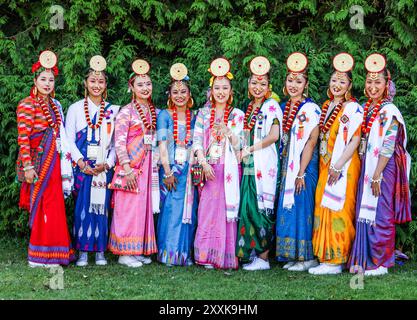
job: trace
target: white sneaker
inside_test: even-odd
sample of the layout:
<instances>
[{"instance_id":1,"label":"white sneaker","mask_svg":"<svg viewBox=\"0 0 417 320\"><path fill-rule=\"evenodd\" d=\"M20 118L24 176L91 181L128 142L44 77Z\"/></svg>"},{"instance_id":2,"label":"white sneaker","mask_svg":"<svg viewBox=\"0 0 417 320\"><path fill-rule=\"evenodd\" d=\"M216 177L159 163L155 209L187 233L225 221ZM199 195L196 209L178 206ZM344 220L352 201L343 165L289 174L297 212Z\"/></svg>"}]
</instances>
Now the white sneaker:
<instances>
[{"instance_id":1,"label":"white sneaker","mask_svg":"<svg viewBox=\"0 0 417 320\"><path fill-rule=\"evenodd\" d=\"M102 266L107 265L107 260L105 259L104 252L96 252L95 263L97 265Z\"/></svg>"},{"instance_id":2,"label":"white sneaker","mask_svg":"<svg viewBox=\"0 0 417 320\"><path fill-rule=\"evenodd\" d=\"M146 257L143 255L138 255L134 256L135 258L143 264L149 265L148 264L152 263L152 261L150 257Z\"/></svg>"},{"instance_id":3,"label":"white sneaker","mask_svg":"<svg viewBox=\"0 0 417 320\"><path fill-rule=\"evenodd\" d=\"M135 268L140 267L143 265L142 262L138 261L134 256L119 256L118 263L126 266Z\"/></svg>"},{"instance_id":4,"label":"white sneaker","mask_svg":"<svg viewBox=\"0 0 417 320\"><path fill-rule=\"evenodd\" d=\"M28 261L29 267L34 268L40 267L41 268L45 268L46 266L46 264L38 263L30 261Z\"/></svg>"},{"instance_id":5,"label":"white sneaker","mask_svg":"<svg viewBox=\"0 0 417 320\"><path fill-rule=\"evenodd\" d=\"M296 261L290 261L288 262L281 268L286 269L287 269L295 265L296 263Z\"/></svg>"},{"instance_id":6,"label":"white sneaker","mask_svg":"<svg viewBox=\"0 0 417 320\"><path fill-rule=\"evenodd\" d=\"M262 270L266 270L270 269L270 266L269 261L267 261L261 258L256 257L252 262L252 263L248 265L243 267L243 270L251 271Z\"/></svg>"},{"instance_id":7,"label":"white sneaker","mask_svg":"<svg viewBox=\"0 0 417 320\"><path fill-rule=\"evenodd\" d=\"M335 274L338 274L342 273L342 265L340 264L335 264L321 263L319 266L313 267L309 269L308 268L308 272L311 274L318 275Z\"/></svg>"},{"instance_id":8,"label":"white sneaker","mask_svg":"<svg viewBox=\"0 0 417 320\"><path fill-rule=\"evenodd\" d=\"M294 266L288 268L289 271L306 271L311 268L317 266L318 264L317 260L313 259L312 260L304 261L297 262Z\"/></svg>"},{"instance_id":9,"label":"white sneaker","mask_svg":"<svg viewBox=\"0 0 417 320\"><path fill-rule=\"evenodd\" d=\"M364 276L378 276L388 274L388 268L381 266L376 269L372 270L365 270Z\"/></svg>"},{"instance_id":10,"label":"white sneaker","mask_svg":"<svg viewBox=\"0 0 417 320\"><path fill-rule=\"evenodd\" d=\"M86 252L80 251L79 256L79 258L76 263L76 266L83 267L88 265L88 253Z\"/></svg>"}]
</instances>

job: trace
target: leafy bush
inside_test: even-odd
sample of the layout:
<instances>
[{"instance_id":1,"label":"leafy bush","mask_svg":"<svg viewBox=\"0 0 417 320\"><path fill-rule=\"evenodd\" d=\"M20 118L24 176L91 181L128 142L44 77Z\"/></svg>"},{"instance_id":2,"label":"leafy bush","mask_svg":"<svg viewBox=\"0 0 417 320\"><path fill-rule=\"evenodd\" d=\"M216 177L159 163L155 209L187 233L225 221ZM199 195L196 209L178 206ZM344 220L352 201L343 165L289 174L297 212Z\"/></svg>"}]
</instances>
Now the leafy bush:
<instances>
[{"instance_id":1,"label":"leafy bush","mask_svg":"<svg viewBox=\"0 0 417 320\"><path fill-rule=\"evenodd\" d=\"M203 106L209 77L207 68L214 57L223 55L231 60L236 104L240 105L247 93L248 63L253 56L263 54L272 61L272 83L276 92L280 95L286 70L285 61L288 54L296 50L306 52L309 58L310 94L318 103L324 101L331 68L331 58L342 50L351 53L357 62L354 71L354 94L362 100L365 75L363 61L369 53L379 51L387 56L390 70L397 85L397 96L395 101L406 118L409 140L409 150L413 158L417 160L417 120L413 115L417 94L417 34L416 29L417 5L413 0L385 1L326 1L304 0L300 1L200 0L187 1L91 0L62 1L58 4L64 9L64 29L53 29L58 13L50 10L58 1L0 1L0 97L0 128L2 133L0 139L0 231L21 235L27 232L27 216L17 210L18 186L15 182L14 166L17 151L15 109L19 100L28 95L32 80L30 69L40 50L50 48L59 54L59 74L56 93L65 109L83 95L82 80L91 56L100 53L108 59L109 96L113 103L125 105L129 100L126 82L131 71L130 65L134 58L141 57L151 61L155 103L162 108L166 103L165 93L169 79L169 67L174 62L183 62L188 66L192 84L192 92L197 106ZM413 256L417 239L415 222L399 230L398 245ZM362 6L365 29L355 30L349 26L356 13L354 5ZM416 180L410 179L413 198L416 194ZM412 177L416 177L417 165L413 161Z\"/></svg>"}]
</instances>

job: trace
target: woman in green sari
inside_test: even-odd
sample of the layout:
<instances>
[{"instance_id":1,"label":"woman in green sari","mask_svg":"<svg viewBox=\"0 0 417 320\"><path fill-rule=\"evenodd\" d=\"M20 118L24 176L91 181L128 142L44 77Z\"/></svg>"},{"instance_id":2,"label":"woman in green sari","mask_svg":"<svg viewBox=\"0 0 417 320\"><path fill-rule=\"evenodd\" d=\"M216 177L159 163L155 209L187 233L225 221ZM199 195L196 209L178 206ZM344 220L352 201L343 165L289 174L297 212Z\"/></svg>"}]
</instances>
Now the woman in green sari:
<instances>
[{"instance_id":1,"label":"woman in green sari","mask_svg":"<svg viewBox=\"0 0 417 320\"><path fill-rule=\"evenodd\" d=\"M236 252L237 257L244 263L243 269L252 271L269 269L268 253L273 243L275 233L274 229L276 216L274 207L279 174L279 149L280 125L283 117L281 109L277 101L271 97L270 80L269 72L270 64L267 58L259 56L251 60L250 67L251 75L248 81L248 87L250 102L246 110L244 121L244 131L245 137L244 146L241 153L243 174L241 185L241 199L239 211L239 223Z\"/></svg>"}]
</instances>

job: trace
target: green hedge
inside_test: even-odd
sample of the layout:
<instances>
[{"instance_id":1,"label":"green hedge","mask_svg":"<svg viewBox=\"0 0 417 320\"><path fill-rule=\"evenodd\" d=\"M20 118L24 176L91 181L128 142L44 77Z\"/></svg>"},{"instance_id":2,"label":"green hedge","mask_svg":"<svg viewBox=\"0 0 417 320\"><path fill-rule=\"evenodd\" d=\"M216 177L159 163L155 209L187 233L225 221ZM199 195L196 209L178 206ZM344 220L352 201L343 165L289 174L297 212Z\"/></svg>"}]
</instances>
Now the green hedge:
<instances>
[{"instance_id":1,"label":"green hedge","mask_svg":"<svg viewBox=\"0 0 417 320\"><path fill-rule=\"evenodd\" d=\"M337 52L348 51L355 57L356 65L354 72L354 94L363 101L363 87L365 75L363 61L369 53L378 51L386 55L397 87L396 103L405 116L409 137L409 149L413 159L417 159L417 118L413 117L417 94L417 32L416 28L417 6L413 0L385 1L326 1L304 0L299 1L253 0L137 1L130 0L122 1L56 1L0 1L0 131L0 232L21 235L27 234L27 215L17 210L18 192L14 169L17 148L15 110L18 101L28 95L32 80L30 69L40 50L49 48L58 53L60 73L56 93L65 109L83 95L82 79L92 55L101 54L107 58L110 77L109 94L111 102L124 105L128 102L127 81L133 59L141 57L151 61L154 86L154 100L160 108L166 105L165 93L169 79L169 67L174 62L183 62L189 67L193 94L198 107L203 104L209 77L207 70L210 62L214 57L223 55L232 61L233 82L237 104L245 98L247 90L248 62L254 55L266 55L272 62L272 83L276 92L280 95L286 70L285 61L288 54L296 50L306 52L310 61L310 94L319 104L324 101L331 68L331 59ZM417 223L414 221L399 229L398 246L414 256L417 237ZM360 5L364 14L364 28L357 30L349 27L358 12L354 5ZM52 29L59 13L53 6L58 4L64 9L63 29ZM413 161L411 186L414 199L416 191L415 177L417 166Z\"/></svg>"}]
</instances>

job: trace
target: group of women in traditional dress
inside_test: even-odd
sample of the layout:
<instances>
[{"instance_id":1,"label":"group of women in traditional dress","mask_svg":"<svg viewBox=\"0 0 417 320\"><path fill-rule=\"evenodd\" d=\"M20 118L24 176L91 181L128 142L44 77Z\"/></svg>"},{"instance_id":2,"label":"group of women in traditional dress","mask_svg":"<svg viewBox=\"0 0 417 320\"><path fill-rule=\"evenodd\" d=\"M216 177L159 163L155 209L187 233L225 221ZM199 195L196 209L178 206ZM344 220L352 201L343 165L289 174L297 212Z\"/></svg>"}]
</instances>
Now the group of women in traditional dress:
<instances>
[{"instance_id":1,"label":"group of women in traditional dress","mask_svg":"<svg viewBox=\"0 0 417 320\"><path fill-rule=\"evenodd\" d=\"M298 51L289 56L283 93L289 99L281 106L270 84L270 62L261 55L251 60L247 104L234 101L230 61L224 58L214 59L209 68L211 76L207 103L195 114L187 67L180 62L171 66L167 108L156 109L152 100L152 82L149 63L140 59L134 61L128 83L132 98L123 108L107 102L106 60L100 56L91 57L90 67L84 78L85 97L70 106L65 121L61 105L54 97L55 78L58 74L56 54L44 50L32 68L34 83L29 96L20 102L17 109L19 155L17 162L17 178L22 182L19 206L30 212L29 223L31 230L28 253L29 266L69 265L78 249L77 266L88 266L88 252L95 252L95 265L106 265L105 249L119 256L118 262L129 267L138 267L152 262L152 254L162 264L187 266L195 263L206 268L257 270L270 269L269 257L274 249L276 258L288 271L307 271L312 274L338 274L346 266L350 271L374 275L385 274L395 261L395 225L411 220L409 180L410 158L406 150L406 127L401 113L393 103L395 87L383 56L376 53L368 56L365 62L367 73L364 93L368 100L362 107L351 94L354 58L345 52L335 56L328 91L329 100L320 108L308 95L308 58ZM72 241L67 227L64 199L72 193L75 197Z\"/></svg>"}]
</instances>

